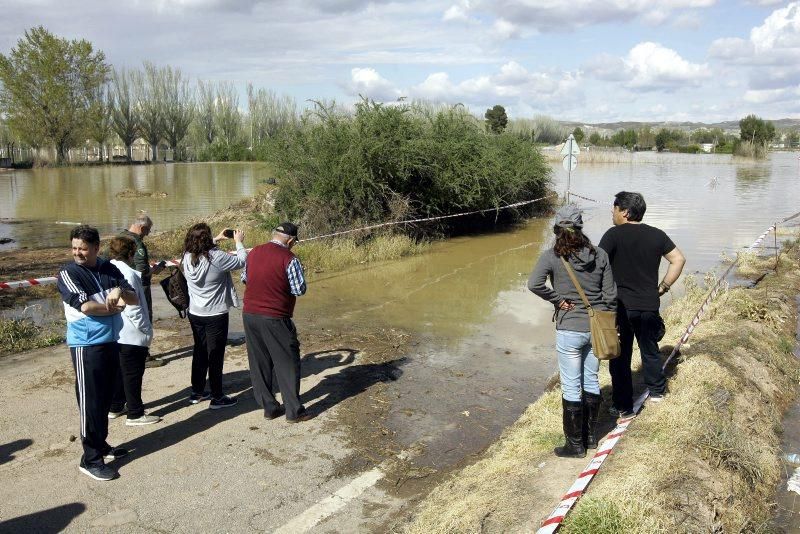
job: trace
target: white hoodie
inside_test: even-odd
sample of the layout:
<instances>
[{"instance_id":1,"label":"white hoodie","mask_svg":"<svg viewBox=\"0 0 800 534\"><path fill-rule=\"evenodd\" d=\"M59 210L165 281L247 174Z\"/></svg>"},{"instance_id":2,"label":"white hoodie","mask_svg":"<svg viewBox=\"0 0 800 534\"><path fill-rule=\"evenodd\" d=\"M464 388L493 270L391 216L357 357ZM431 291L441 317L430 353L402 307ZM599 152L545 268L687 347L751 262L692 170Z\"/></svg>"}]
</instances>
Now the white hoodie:
<instances>
[{"instance_id":1,"label":"white hoodie","mask_svg":"<svg viewBox=\"0 0 800 534\"><path fill-rule=\"evenodd\" d=\"M239 302L230 272L241 269L246 265L247 251L242 243L236 242L236 254L230 254L216 247L209 251L209 257L199 256L197 265L192 265L191 253L185 253L182 264L187 282L190 300L189 313L196 316L211 316L228 313L230 307L238 307Z\"/></svg>"},{"instance_id":2,"label":"white hoodie","mask_svg":"<svg viewBox=\"0 0 800 534\"><path fill-rule=\"evenodd\" d=\"M111 260L112 264L118 268L126 280L134 289L141 305L127 305L122 313L123 327L119 334L118 343L122 344L149 347L151 343L153 332L141 279L141 274L124 262L117 260Z\"/></svg>"}]
</instances>

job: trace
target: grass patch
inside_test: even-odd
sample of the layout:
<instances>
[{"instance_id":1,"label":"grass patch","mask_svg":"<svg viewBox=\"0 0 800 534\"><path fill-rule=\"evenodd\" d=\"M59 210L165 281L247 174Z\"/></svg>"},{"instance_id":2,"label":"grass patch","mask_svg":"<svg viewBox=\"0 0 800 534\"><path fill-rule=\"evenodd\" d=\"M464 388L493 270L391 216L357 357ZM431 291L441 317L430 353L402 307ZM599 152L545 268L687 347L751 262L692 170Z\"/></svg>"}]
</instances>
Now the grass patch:
<instances>
[{"instance_id":1,"label":"grass patch","mask_svg":"<svg viewBox=\"0 0 800 534\"><path fill-rule=\"evenodd\" d=\"M0 319L0 356L32 349L46 347L64 342L63 322L57 322L47 326L36 325L31 319L26 318L22 319Z\"/></svg>"}]
</instances>

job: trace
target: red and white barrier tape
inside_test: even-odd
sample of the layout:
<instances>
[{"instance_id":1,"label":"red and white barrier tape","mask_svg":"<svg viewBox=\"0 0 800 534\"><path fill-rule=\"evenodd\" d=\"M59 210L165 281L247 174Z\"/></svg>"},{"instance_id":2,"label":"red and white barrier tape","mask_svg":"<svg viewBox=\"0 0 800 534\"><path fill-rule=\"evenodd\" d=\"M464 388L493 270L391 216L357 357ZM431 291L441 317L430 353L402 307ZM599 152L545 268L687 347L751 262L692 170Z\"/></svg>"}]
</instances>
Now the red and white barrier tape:
<instances>
[{"instance_id":1,"label":"red and white barrier tape","mask_svg":"<svg viewBox=\"0 0 800 534\"><path fill-rule=\"evenodd\" d=\"M600 204L602 202L591 198L580 195L568 190L567 193L568 196L573 196L581 199Z\"/></svg>"},{"instance_id":2,"label":"red and white barrier tape","mask_svg":"<svg viewBox=\"0 0 800 534\"><path fill-rule=\"evenodd\" d=\"M619 421L612 433L608 434L586 468L581 473L554 510L537 531L537 534L552 534L560 527L566 516L584 492L599 470L605 460L610 454L640 410L642 406L649 396L649 390L645 390L635 401L633 409L634 416ZM682 345L686 343L715 298L727 276L739 262L739 257L718 277L711 290L685 329L683 334L662 366L662 370L666 368L679 351ZM776 229L777 223L771 226L754 241L746 250L751 251L759 246L769 233ZM800 216L800 212L782 220L781 223Z\"/></svg>"},{"instance_id":3,"label":"red and white barrier tape","mask_svg":"<svg viewBox=\"0 0 800 534\"><path fill-rule=\"evenodd\" d=\"M338 236L363 231L373 230L378 228L406 224L413 224L466 216L491 212L520 207L542 201L556 194L552 193L538 198L519 202L495 208L490 208L448 215L382 223L373 225L306 238L300 241L300 243ZM55 284L57 280L56 276L26 280L7 282L0 282L0 289L13 289L41 285ZM179 259L166 260L166 266L171 266L175 267L179 265Z\"/></svg>"}]
</instances>

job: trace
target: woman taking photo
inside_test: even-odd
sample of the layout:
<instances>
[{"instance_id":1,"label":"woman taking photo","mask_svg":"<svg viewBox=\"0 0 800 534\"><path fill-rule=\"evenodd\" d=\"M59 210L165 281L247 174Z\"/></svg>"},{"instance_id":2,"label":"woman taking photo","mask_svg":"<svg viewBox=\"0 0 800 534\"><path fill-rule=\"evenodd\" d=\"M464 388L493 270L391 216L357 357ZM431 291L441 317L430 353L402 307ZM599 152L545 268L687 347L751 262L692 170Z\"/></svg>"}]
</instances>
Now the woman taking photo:
<instances>
[{"instance_id":1,"label":"woman taking photo","mask_svg":"<svg viewBox=\"0 0 800 534\"><path fill-rule=\"evenodd\" d=\"M562 392L562 411L565 445L554 449L556 456L571 457L585 457L587 448L597 448L597 424L601 399L598 377L599 363L592 350L588 312L561 259L568 262L593 308L599 310L614 311L616 307L616 290L607 254L602 249L594 247L582 231L583 223L580 210L573 204L562 206L556 213L554 231L556 240L553 248L543 252L528 281L528 288L538 296L552 303L555 309L553 320L556 324L556 343ZM550 288L545 284L549 278Z\"/></svg>"},{"instance_id":2,"label":"woman taking photo","mask_svg":"<svg viewBox=\"0 0 800 534\"><path fill-rule=\"evenodd\" d=\"M159 422L162 418L145 413L141 394L143 376L153 332L140 273L132 267L137 245L133 239L126 237L114 237L109 244L109 257L112 264L116 266L134 290L139 298L140 305L127 305L122 313L123 327L118 337L120 365L113 398L108 417L113 419L125 413L125 405L127 404L126 426L136 426L147 425Z\"/></svg>"},{"instance_id":3,"label":"woman taking photo","mask_svg":"<svg viewBox=\"0 0 800 534\"><path fill-rule=\"evenodd\" d=\"M188 314L194 341L191 380L192 392L189 399L192 404L211 398L209 409L219 409L235 405L238 400L224 395L222 385L223 360L228 333L229 307L238 307L238 299L230 272L245 267L247 252L243 244L244 233L240 230L223 230L216 238L212 238L210 227L205 223L199 223L192 226L186 234L182 264L188 287L190 304ZM232 236L236 244L236 254L230 254L218 248L216 243ZM210 383L210 393L205 390L207 376Z\"/></svg>"}]
</instances>

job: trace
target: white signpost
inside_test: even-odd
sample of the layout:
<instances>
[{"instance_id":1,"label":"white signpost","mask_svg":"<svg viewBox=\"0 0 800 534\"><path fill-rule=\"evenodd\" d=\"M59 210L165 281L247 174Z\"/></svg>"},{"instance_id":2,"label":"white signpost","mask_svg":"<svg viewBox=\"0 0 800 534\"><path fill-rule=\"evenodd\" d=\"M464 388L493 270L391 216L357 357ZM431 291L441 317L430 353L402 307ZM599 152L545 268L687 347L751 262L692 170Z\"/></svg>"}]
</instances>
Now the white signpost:
<instances>
[{"instance_id":1,"label":"white signpost","mask_svg":"<svg viewBox=\"0 0 800 534\"><path fill-rule=\"evenodd\" d=\"M580 153L579 144L575 139L573 134L570 134L567 139L561 151L561 155L563 156L562 165L564 169L568 171L568 180L566 197L567 203L569 200L569 196L571 177L571 172L577 167L578 161L577 157Z\"/></svg>"}]
</instances>

